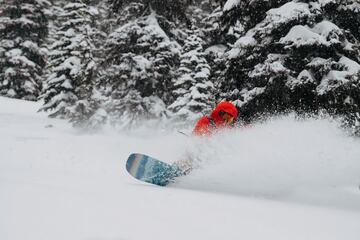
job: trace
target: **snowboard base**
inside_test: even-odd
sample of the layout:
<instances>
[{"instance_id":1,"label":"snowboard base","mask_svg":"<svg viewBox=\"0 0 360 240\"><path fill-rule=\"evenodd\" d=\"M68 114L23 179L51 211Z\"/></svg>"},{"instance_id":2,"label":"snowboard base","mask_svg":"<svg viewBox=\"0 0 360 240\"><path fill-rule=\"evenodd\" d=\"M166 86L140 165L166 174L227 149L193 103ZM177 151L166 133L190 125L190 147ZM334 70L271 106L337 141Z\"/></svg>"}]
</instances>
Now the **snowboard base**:
<instances>
[{"instance_id":1,"label":"snowboard base","mask_svg":"<svg viewBox=\"0 0 360 240\"><path fill-rule=\"evenodd\" d=\"M135 178L144 182L145 182L160 186L165 186L174 181L176 177L183 175L183 171L179 168L151 157L143 154L134 153L130 155L126 163L126 169L129 173L131 175Z\"/></svg>"}]
</instances>

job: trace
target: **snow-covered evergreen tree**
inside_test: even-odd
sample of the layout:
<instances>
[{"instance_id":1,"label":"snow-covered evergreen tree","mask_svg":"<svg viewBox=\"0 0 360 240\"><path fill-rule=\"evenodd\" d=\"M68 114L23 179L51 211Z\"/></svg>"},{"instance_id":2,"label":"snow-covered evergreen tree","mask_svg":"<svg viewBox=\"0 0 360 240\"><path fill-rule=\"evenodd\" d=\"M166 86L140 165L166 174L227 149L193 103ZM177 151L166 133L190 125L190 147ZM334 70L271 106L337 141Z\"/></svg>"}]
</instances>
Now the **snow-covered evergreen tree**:
<instances>
[{"instance_id":1,"label":"snow-covered evergreen tree","mask_svg":"<svg viewBox=\"0 0 360 240\"><path fill-rule=\"evenodd\" d=\"M138 119L141 117L159 117L164 115L166 111L166 106L172 99L170 92L171 82L174 76L174 70L178 64L179 60L179 45L168 36L159 25L158 20L158 16L154 11L149 15L138 18L123 25L110 34L105 44L106 58L102 66L101 77L97 85L99 90L107 100L103 102L103 107L109 113L110 121L116 122L120 124L129 122L128 119ZM131 124L135 124L134 120Z\"/></svg>"},{"instance_id":2,"label":"snow-covered evergreen tree","mask_svg":"<svg viewBox=\"0 0 360 240\"><path fill-rule=\"evenodd\" d=\"M205 53L203 47L204 42L200 36L199 38L199 30L193 30L189 32L189 37L187 38L183 47L180 59L180 66L177 72L177 77L174 81L174 87L173 94L176 98L174 102L168 107L174 114L182 119L191 120L197 119L212 108L214 104L214 84L209 80L210 74L210 67L205 57Z\"/></svg>"},{"instance_id":3,"label":"snow-covered evergreen tree","mask_svg":"<svg viewBox=\"0 0 360 240\"><path fill-rule=\"evenodd\" d=\"M50 111L50 116L57 117L71 118L72 121L79 122L91 115L94 110L93 103L91 98L94 82L94 74L96 67L94 52L96 52L97 47L95 44L100 32L95 28L96 24L95 20L98 13L96 9L84 3L80 0L75 0L64 5L57 16L57 26L55 40L49 49L49 70L50 74L47 78L43 96L45 103L41 110Z\"/></svg>"},{"instance_id":4,"label":"snow-covered evergreen tree","mask_svg":"<svg viewBox=\"0 0 360 240\"><path fill-rule=\"evenodd\" d=\"M214 1L210 0L192 0L186 10L186 14L188 18L191 23L191 27L195 27L199 29L200 30L204 30L205 26L211 24L211 21L204 21L214 10L217 6L217 5Z\"/></svg>"},{"instance_id":5,"label":"snow-covered evergreen tree","mask_svg":"<svg viewBox=\"0 0 360 240\"><path fill-rule=\"evenodd\" d=\"M46 51L42 50L42 45L48 32L47 19L44 13L45 8L51 4L44 0L3 0L0 5L0 95L4 96L29 100L36 100L40 93L42 86L43 76L43 69L46 63Z\"/></svg>"},{"instance_id":6,"label":"snow-covered evergreen tree","mask_svg":"<svg viewBox=\"0 0 360 240\"><path fill-rule=\"evenodd\" d=\"M243 27L238 21L228 28L226 25L222 24L224 11L223 13L224 1L214 1L202 0L200 5L205 5L210 6L208 14L201 21L201 27L202 37L205 43L204 45L205 49L206 57L211 69L210 81L214 83L216 89L215 94L215 98L218 102L222 100L220 85L222 82L223 76L226 66L226 58L224 54L234 42L236 37L243 31Z\"/></svg>"},{"instance_id":7,"label":"snow-covered evergreen tree","mask_svg":"<svg viewBox=\"0 0 360 240\"><path fill-rule=\"evenodd\" d=\"M153 11L160 15L164 17L169 21L174 22L181 22L186 23L190 28L191 23L186 14L186 9L193 0L169 0L165 1L161 0L108 0L109 4L111 4L113 12L119 13L120 20L123 20L125 16L133 18L134 17L140 17L139 13L144 14L149 13L149 11ZM160 24L163 28L162 23Z\"/></svg>"},{"instance_id":8,"label":"snow-covered evergreen tree","mask_svg":"<svg viewBox=\"0 0 360 240\"><path fill-rule=\"evenodd\" d=\"M107 21L109 21L111 26L107 32L111 33L115 31L118 27L135 20L143 15L147 11L148 7L149 6L143 2L145 1L139 0L126 1L124 0L108 0L107 3L109 5L108 16Z\"/></svg>"},{"instance_id":9,"label":"snow-covered evergreen tree","mask_svg":"<svg viewBox=\"0 0 360 240\"><path fill-rule=\"evenodd\" d=\"M227 67L222 84L223 96L234 100L240 99L243 117L251 117L258 113L266 111L281 111L292 109L299 111L316 111L324 108L331 112L338 113L353 114L360 111L359 91L360 91L358 72L360 71L360 40L359 36L360 22L360 6L356 0L335 0L323 1L319 0L307 1L291 1L229 0L224 4L223 27L227 27L240 20L244 28L243 34L238 38L233 47L227 54L228 58Z\"/></svg>"}]
</instances>

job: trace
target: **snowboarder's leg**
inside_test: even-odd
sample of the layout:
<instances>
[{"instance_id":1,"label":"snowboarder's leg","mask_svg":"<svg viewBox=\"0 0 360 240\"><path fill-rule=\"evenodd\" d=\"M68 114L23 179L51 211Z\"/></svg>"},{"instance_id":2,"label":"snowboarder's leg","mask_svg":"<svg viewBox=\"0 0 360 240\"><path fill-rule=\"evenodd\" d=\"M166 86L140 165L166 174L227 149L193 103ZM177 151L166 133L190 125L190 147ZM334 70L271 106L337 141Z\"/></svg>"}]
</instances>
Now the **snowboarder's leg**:
<instances>
[{"instance_id":1,"label":"snowboarder's leg","mask_svg":"<svg viewBox=\"0 0 360 240\"><path fill-rule=\"evenodd\" d=\"M171 165L174 167L177 169L178 169L178 176L181 176L189 174L193 168L194 164L194 163L193 159L189 153L186 153L182 159L175 162Z\"/></svg>"}]
</instances>

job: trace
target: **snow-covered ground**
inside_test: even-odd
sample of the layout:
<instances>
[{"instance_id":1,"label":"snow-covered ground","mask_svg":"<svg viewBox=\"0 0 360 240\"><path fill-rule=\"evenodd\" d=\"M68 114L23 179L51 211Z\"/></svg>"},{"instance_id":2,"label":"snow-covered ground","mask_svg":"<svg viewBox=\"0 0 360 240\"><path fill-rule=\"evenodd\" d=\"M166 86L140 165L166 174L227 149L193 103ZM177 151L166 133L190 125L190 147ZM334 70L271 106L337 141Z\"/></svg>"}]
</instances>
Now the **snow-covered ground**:
<instances>
[{"instance_id":1,"label":"snow-covered ground","mask_svg":"<svg viewBox=\"0 0 360 240\"><path fill-rule=\"evenodd\" d=\"M172 130L146 130L122 133L105 130L100 133L84 133L74 129L65 121L46 118L45 114L36 112L40 104L4 98L0 99L0 240L109 240L154 239L277 239L304 239L308 240L359 239L360 231L360 140L348 136L337 128L337 123L326 120L295 121L290 115L248 128L217 135L210 139L195 139L186 137ZM188 155L197 157L197 169L168 187L159 187L140 182L128 175L124 167L127 156L133 152L145 153L165 161L172 162Z\"/></svg>"}]
</instances>

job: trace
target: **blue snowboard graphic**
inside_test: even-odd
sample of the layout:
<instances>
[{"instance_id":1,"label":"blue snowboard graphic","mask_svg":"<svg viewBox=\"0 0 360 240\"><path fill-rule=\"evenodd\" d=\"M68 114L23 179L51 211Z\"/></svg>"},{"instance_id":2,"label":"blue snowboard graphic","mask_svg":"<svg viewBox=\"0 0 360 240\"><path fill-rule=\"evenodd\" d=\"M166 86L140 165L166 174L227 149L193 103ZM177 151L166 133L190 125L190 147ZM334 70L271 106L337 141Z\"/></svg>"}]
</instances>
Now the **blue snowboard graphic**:
<instances>
[{"instance_id":1,"label":"blue snowboard graphic","mask_svg":"<svg viewBox=\"0 0 360 240\"><path fill-rule=\"evenodd\" d=\"M126 165L126 170L134 177L142 181L160 186L165 186L174 180L174 178L183 175L181 169L143 154L133 153L128 158Z\"/></svg>"}]
</instances>

